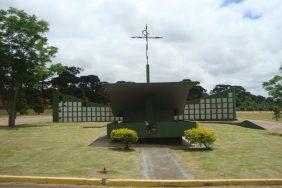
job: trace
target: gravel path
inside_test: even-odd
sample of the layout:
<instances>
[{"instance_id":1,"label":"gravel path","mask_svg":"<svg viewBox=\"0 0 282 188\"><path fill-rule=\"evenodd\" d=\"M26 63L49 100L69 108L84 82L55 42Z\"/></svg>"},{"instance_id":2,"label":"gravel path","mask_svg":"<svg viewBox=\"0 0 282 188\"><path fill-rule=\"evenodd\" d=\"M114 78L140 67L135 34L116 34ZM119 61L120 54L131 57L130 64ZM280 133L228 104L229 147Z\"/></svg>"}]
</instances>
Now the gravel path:
<instances>
[{"instance_id":1,"label":"gravel path","mask_svg":"<svg viewBox=\"0 0 282 188\"><path fill-rule=\"evenodd\" d=\"M52 120L52 116L47 116L35 115L37 116L33 116L17 117L16 120L16 125L29 123L44 122L51 122ZM0 118L0 126L7 126L8 120L8 118Z\"/></svg>"},{"instance_id":2,"label":"gravel path","mask_svg":"<svg viewBox=\"0 0 282 188\"><path fill-rule=\"evenodd\" d=\"M176 157L172 154L168 148L139 148L140 152L140 158L141 168L142 178L145 179L193 179L193 175L184 167Z\"/></svg>"},{"instance_id":3,"label":"gravel path","mask_svg":"<svg viewBox=\"0 0 282 188\"><path fill-rule=\"evenodd\" d=\"M282 133L282 123L272 121L258 120L248 120L254 123L259 126L271 131L276 132Z\"/></svg>"}]
</instances>

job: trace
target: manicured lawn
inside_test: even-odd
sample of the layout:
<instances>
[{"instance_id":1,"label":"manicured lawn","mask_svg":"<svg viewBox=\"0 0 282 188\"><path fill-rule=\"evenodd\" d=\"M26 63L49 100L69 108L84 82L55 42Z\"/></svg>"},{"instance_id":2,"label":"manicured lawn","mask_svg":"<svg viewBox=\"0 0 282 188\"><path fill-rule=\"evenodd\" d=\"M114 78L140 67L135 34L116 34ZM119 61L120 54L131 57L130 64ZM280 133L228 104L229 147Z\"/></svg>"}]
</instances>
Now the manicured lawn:
<instances>
[{"instance_id":1,"label":"manicured lawn","mask_svg":"<svg viewBox=\"0 0 282 188\"><path fill-rule=\"evenodd\" d=\"M33 109L28 109L27 112L27 114L23 115L19 115L18 113L18 116L24 116L37 115L34 111ZM0 111L0 117L7 117L8 115L6 110L1 108ZM39 115L52 115L52 109L48 108L49 109L45 109L44 111L45 112Z\"/></svg>"},{"instance_id":2,"label":"manicured lawn","mask_svg":"<svg viewBox=\"0 0 282 188\"><path fill-rule=\"evenodd\" d=\"M214 131L218 138L218 139L214 146L214 150L210 151L196 151L172 150L183 162L196 178L204 179L221 178L282 178L282 135L276 134L272 134L265 130L258 130L245 128L234 125L220 124L204 124L203 122L202 126Z\"/></svg>"},{"instance_id":3,"label":"manicured lawn","mask_svg":"<svg viewBox=\"0 0 282 188\"><path fill-rule=\"evenodd\" d=\"M16 128L0 128L0 174L13 175L57 176L80 177L130 178L140 178L139 153L136 151L126 152L122 150L112 148L96 147L89 146L96 138L105 133L105 127L101 128L82 128L82 126L98 126L105 125L105 123L36 123L38 124L21 125ZM223 178L282 178L282 134L273 134L265 130L248 129L234 125L202 123L202 126L207 128L215 132L218 138L213 151L188 151L177 148L172 148L171 151L183 162L196 178L202 179ZM104 163L109 171L106 175L99 172L104 167Z\"/></svg>"},{"instance_id":4,"label":"manicured lawn","mask_svg":"<svg viewBox=\"0 0 282 188\"><path fill-rule=\"evenodd\" d=\"M269 111L261 111L263 112L257 111L253 111L255 112L249 111L237 111L236 114L237 114L237 118L240 119L246 119L261 120L276 121L273 118L273 112ZM282 118L280 118L279 122L282 122Z\"/></svg>"},{"instance_id":5,"label":"manicured lawn","mask_svg":"<svg viewBox=\"0 0 282 188\"><path fill-rule=\"evenodd\" d=\"M24 175L47 176L91 177L122 178L139 178L139 160L137 151L126 152L122 150L115 150L112 148L100 148L89 146L95 139L105 132L105 128L82 128L82 126L90 126L103 125L106 123L40 123L38 124L22 125L17 128L0 128L0 175ZM99 172L104 167L104 163L109 171L106 175Z\"/></svg>"}]
</instances>

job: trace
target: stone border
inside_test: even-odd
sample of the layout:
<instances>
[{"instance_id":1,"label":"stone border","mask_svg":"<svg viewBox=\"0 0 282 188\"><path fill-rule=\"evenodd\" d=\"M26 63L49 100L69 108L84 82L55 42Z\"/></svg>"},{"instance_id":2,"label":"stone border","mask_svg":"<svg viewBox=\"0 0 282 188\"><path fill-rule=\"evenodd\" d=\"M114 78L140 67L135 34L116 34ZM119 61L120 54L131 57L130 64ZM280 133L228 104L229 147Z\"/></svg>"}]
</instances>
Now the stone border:
<instances>
[{"instance_id":1,"label":"stone border","mask_svg":"<svg viewBox=\"0 0 282 188\"><path fill-rule=\"evenodd\" d=\"M154 187L188 187L209 186L215 186L234 185L282 185L282 179L225 179L203 180L150 180L118 179L107 179L105 185L110 186L123 186Z\"/></svg>"},{"instance_id":2,"label":"stone border","mask_svg":"<svg viewBox=\"0 0 282 188\"><path fill-rule=\"evenodd\" d=\"M0 175L0 183L25 183L44 184L58 184L77 185L102 185L102 179L94 179L78 178L58 177L44 177L24 176L12 176Z\"/></svg>"},{"instance_id":3,"label":"stone border","mask_svg":"<svg viewBox=\"0 0 282 188\"><path fill-rule=\"evenodd\" d=\"M213 186L236 185L282 185L282 179L221 179L199 180L153 180L131 179L114 179L84 178L79 178L57 177L44 177L22 176L16 176L0 175L0 183L21 183L44 184L56 184L79 185L95 185L100 186L104 185L109 186L128 186L151 187L169 187L167 186L174 187L182 187L203 186Z\"/></svg>"}]
</instances>

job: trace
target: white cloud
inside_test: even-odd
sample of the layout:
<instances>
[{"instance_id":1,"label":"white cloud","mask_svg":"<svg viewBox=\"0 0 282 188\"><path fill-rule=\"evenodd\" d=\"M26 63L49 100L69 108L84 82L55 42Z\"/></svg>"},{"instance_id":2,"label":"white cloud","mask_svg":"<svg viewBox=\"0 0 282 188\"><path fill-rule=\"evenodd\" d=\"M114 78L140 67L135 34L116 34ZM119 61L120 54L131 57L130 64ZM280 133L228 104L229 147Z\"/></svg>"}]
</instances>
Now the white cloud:
<instances>
[{"instance_id":1,"label":"white cloud","mask_svg":"<svg viewBox=\"0 0 282 188\"><path fill-rule=\"evenodd\" d=\"M0 8L7 8L11 6L22 9L43 19L50 23L50 31L48 35L51 44L57 46L59 50L56 59L66 65L75 65L84 68L84 74L96 74L104 81L114 82L118 80L145 81L145 41L129 38L134 35L139 35L147 22L150 35L164 36L164 39L150 41L149 46L149 60L151 68L151 80L155 82L162 81L177 81L187 78L200 81L204 87L211 89L216 84L223 83L228 84L241 85L253 93L267 95L262 86L262 82L271 78L274 74L278 74L278 69L282 62L282 7L279 0L260 1L254 0L247 0L222 6L223 0L206 0L148 1L127 0L119 1L102 1L48 0L7 1L1 0ZM251 16L260 16L255 19Z\"/></svg>"}]
</instances>

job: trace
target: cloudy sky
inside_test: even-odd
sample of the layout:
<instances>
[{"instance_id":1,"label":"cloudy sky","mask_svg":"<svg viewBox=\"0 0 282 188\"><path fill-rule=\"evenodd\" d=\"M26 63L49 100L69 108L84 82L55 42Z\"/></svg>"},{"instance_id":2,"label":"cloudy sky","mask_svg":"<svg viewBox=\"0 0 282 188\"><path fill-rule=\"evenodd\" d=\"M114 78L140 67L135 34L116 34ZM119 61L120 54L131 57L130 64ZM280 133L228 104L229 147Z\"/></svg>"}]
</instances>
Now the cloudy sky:
<instances>
[{"instance_id":1,"label":"cloudy sky","mask_svg":"<svg viewBox=\"0 0 282 188\"><path fill-rule=\"evenodd\" d=\"M55 60L69 66L81 66L84 70L83 74L97 74L102 81L114 82L121 80L141 82L145 82L145 41L138 39L131 39L130 36L140 35L146 24L148 24L150 36L161 36L165 38L158 40L151 40L149 44L149 60L151 71L151 82L180 81L186 77L199 82L210 91L216 84L223 84L242 85L248 90L256 94L267 95L262 86L262 82L271 78L274 74L278 74L279 67L282 63L282 7L281 0L178 0L174 1L168 0L159 1L155 0L142 1L138 0L79 0L0 0L0 9L6 9L11 6L24 10L30 14L34 14L50 23L48 36L50 44L60 48Z\"/></svg>"}]
</instances>

